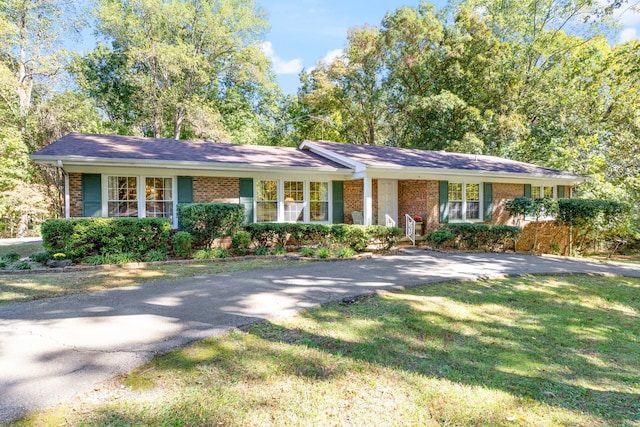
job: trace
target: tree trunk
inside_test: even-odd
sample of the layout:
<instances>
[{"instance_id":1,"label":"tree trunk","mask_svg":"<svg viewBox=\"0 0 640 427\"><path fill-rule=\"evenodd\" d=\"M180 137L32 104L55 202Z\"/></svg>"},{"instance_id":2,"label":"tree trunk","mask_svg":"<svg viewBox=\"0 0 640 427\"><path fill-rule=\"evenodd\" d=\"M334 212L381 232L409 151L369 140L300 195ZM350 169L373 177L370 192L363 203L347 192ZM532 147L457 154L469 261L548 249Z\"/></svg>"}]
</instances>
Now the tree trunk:
<instances>
[{"instance_id":1,"label":"tree trunk","mask_svg":"<svg viewBox=\"0 0 640 427\"><path fill-rule=\"evenodd\" d=\"M28 231L29 215L25 213L21 215L18 225L16 237L21 238L27 237Z\"/></svg>"}]
</instances>

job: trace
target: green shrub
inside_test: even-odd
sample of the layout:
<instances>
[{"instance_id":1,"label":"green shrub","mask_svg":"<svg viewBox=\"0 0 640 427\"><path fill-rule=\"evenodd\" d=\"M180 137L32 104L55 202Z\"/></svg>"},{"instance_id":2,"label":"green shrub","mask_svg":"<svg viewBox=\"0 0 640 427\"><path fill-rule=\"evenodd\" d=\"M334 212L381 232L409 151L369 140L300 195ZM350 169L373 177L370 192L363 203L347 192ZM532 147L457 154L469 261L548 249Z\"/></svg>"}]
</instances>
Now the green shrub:
<instances>
[{"instance_id":1,"label":"green shrub","mask_svg":"<svg viewBox=\"0 0 640 427\"><path fill-rule=\"evenodd\" d=\"M24 261L18 261L11 264L10 268L13 270L30 270L31 268L31 264L27 261L22 260Z\"/></svg>"},{"instance_id":2,"label":"green shrub","mask_svg":"<svg viewBox=\"0 0 640 427\"><path fill-rule=\"evenodd\" d=\"M337 252L337 256L340 258L349 258L353 257L357 254L356 253L352 248L348 247L342 247L344 248L340 248Z\"/></svg>"},{"instance_id":3,"label":"green shrub","mask_svg":"<svg viewBox=\"0 0 640 427\"><path fill-rule=\"evenodd\" d=\"M0 259L0 269L6 269L8 267L9 263L6 261L2 259Z\"/></svg>"},{"instance_id":4,"label":"green shrub","mask_svg":"<svg viewBox=\"0 0 640 427\"><path fill-rule=\"evenodd\" d=\"M89 265L93 265L93 266L105 264L103 255L92 255L82 259L82 262Z\"/></svg>"},{"instance_id":5,"label":"green shrub","mask_svg":"<svg viewBox=\"0 0 640 427\"><path fill-rule=\"evenodd\" d=\"M247 251L251 245L252 239L251 233L247 231L242 230L235 233L232 238L232 246L233 250L237 253L243 253Z\"/></svg>"},{"instance_id":6,"label":"green shrub","mask_svg":"<svg viewBox=\"0 0 640 427\"><path fill-rule=\"evenodd\" d=\"M504 251L508 246L512 247L514 242L520 235L522 230L517 227L498 225L466 223L458 224L447 224L443 229L434 231L425 236L425 240L433 243L437 246L445 244L451 244L455 247L476 250Z\"/></svg>"},{"instance_id":7,"label":"green shrub","mask_svg":"<svg viewBox=\"0 0 640 427\"><path fill-rule=\"evenodd\" d=\"M78 219L47 220L42 225L43 247L50 253L64 253L70 259L76 261L97 254L111 254L128 253L141 256L151 250L168 246L171 229L171 225L168 219L160 218L84 218Z\"/></svg>"},{"instance_id":8,"label":"green shrub","mask_svg":"<svg viewBox=\"0 0 640 427\"><path fill-rule=\"evenodd\" d=\"M52 258L50 253L45 251L40 251L42 252L38 252L31 254L30 259L34 262L36 262L44 265L48 261Z\"/></svg>"},{"instance_id":9,"label":"green shrub","mask_svg":"<svg viewBox=\"0 0 640 427\"><path fill-rule=\"evenodd\" d=\"M331 257L332 254L330 248L326 247L323 246L318 248L315 253L316 256L323 259Z\"/></svg>"},{"instance_id":10,"label":"green shrub","mask_svg":"<svg viewBox=\"0 0 640 427\"><path fill-rule=\"evenodd\" d=\"M7 263L12 263L18 261L20 258L20 254L19 254L16 252L11 252L7 253L1 257L3 260L9 262Z\"/></svg>"},{"instance_id":11,"label":"green shrub","mask_svg":"<svg viewBox=\"0 0 640 427\"><path fill-rule=\"evenodd\" d=\"M244 207L240 204L208 203L191 203L178 205L178 216L179 230L184 231L188 231L193 236L193 245L197 247L209 247L213 244L215 239L233 235L237 230L241 228L244 221Z\"/></svg>"},{"instance_id":12,"label":"green shrub","mask_svg":"<svg viewBox=\"0 0 640 427\"><path fill-rule=\"evenodd\" d=\"M124 264L138 262L139 258L135 254L129 253L108 253L103 255L103 264Z\"/></svg>"},{"instance_id":13,"label":"green shrub","mask_svg":"<svg viewBox=\"0 0 640 427\"><path fill-rule=\"evenodd\" d=\"M369 242L373 243L384 249L389 249L396 245L403 233L402 229L395 227L389 227L377 225L372 226L367 226L365 230Z\"/></svg>"},{"instance_id":14,"label":"green shrub","mask_svg":"<svg viewBox=\"0 0 640 427\"><path fill-rule=\"evenodd\" d=\"M167 258L167 254L164 251L160 250L154 250L147 252L144 257L144 260L148 262L166 261L168 257Z\"/></svg>"},{"instance_id":15,"label":"green shrub","mask_svg":"<svg viewBox=\"0 0 640 427\"><path fill-rule=\"evenodd\" d=\"M269 255L270 251L269 247L267 246L258 246L257 248L256 246L254 253L258 256L264 256Z\"/></svg>"},{"instance_id":16,"label":"green shrub","mask_svg":"<svg viewBox=\"0 0 640 427\"><path fill-rule=\"evenodd\" d=\"M456 238L455 234L449 230L445 229L435 230L429 233L424 236L424 240L431 243L435 244L437 246L442 245L448 242L453 242Z\"/></svg>"},{"instance_id":17,"label":"green shrub","mask_svg":"<svg viewBox=\"0 0 640 427\"><path fill-rule=\"evenodd\" d=\"M303 257L315 257L316 253L316 252L313 248L306 246L304 246L300 248L300 252Z\"/></svg>"},{"instance_id":18,"label":"green shrub","mask_svg":"<svg viewBox=\"0 0 640 427\"><path fill-rule=\"evenodd\" d=\"M272 251L272 254L275 255L285 255L287 252L286 248L283 246L275 246Z\"/></svg>"},{"instance_id":19,"label":"green shrub","mask_svg":"<svg viewBox=\"0 0 640 427\"><path fill-rule=\"evenodd\" d=\"M184 258L188 258L191 257L192 251L192 237L190 233L185 231L179 231L174 234L172 241L173 243L173 251L176 256Z\"/></svg>"},{"instance_id":20,"label":"green shrub","mask_svg":"<svg viewBox=\"0 0 640 427\"><path fill-rule=\"evenodd\" d=\"M194 253L194 258L203 260L206 259L211 259L224 258L228 257L228 250L221 248L208 248L199 250Z\"/></svg>"}]
</instances>

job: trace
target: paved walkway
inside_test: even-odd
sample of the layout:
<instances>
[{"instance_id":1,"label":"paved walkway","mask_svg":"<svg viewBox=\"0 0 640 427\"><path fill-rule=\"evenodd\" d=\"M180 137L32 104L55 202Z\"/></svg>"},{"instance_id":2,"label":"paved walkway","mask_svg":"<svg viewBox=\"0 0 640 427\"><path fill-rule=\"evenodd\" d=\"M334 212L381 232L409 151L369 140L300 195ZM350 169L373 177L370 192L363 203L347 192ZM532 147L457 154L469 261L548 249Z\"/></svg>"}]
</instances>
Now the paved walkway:
<instances>
[{"instance_id":1,"label":"paved walkway","mask_svg":"<svg viewBox=\"0 0 640 427\"><path fill-rule=\"evenodd\" d=\"M365 260L302 264L293 267L197 277L183 280L173 280L88 294L83 294L0 307L0 422L5 422L41 408L47 407L87 392L103 381L139 366L154 356L203 338L272 318L286 316L315 305L347 297L402 287L452 280L495 277L518 274L555 273L581 273L610 274L640 277L640 266L624 265L509 254L447 254L416 250L408 250L396 255Z\"/></svg>"}]
</instances>

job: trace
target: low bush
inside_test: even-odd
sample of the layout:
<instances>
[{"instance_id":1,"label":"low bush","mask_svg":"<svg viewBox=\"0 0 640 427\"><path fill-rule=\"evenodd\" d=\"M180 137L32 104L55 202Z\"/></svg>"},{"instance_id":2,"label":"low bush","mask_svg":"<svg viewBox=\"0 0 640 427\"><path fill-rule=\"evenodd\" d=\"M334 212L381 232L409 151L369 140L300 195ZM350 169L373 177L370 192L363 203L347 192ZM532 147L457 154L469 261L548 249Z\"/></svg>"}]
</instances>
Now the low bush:
<instances>
[{"instance_id":1,"label":"low bush","mask_svg":"<svg viewBox=\"0 0 640 427\"><path fill-rule=\"evenodd\" d=\"M306 246L304 246L300 248L300 252L303 257L314 257L316 256L316 252L313 248Z\"/></svg>"},{"instance_id":2,"label":"low bush","mask_svg":"<svg viewBox=\"0 0 640 427\"><path fill-rule=\"evenodd\" d=\"M242 227L244 220L244 206L239 204L209 203L191 203L178 205L178 225L179 230L188 232L192 235L194 247L211 247L215 239L231 236Z\"/></svg>"},{"instance_id":3,"label":"low bush","mask_svg":"<svg viewBox=\"0 0 640 427\"><path fill-rule=\"evenodd\" d=\"M65 253L66 257L74 261L98 254L116 254L129 253L138 256L142 256L150 250L168 247L171 229L171 225L168 219L160 218L84 218L80 219L55 219L45 221L42 225L43 246L49 253Z\"/></svg>"},{"instance_id":4,"label":"low bush","mask_svg":"<svg viewBox=\"0 0 640 427\"><path fill-rule=\"evenodd\" d=\"M168 259L166 252L165 252L161 250L154 250L147 252L144 257L144 260L148 262L152 262L165 261Z\"/></svg>"},{"instance_id":5,"label":"low bush","mask_svg":"<svg viewBox=\"0 0 640 427\"><path fill-rule=\"evenodd\" d=\"M357 254L356 253L352 248L348 247L343 247L338 250L336 254L339 258L349 258L353 257Z\"/></svg>"},{"instance_id":6,"label":"low bush","mask_svg":"<svg viewBox=\"0 0 640 427\"><path fill-rule=\"evenodd\" d=\"M141 259L135 254L131 253L108 253L103 255L103 264L124 264L137 262Z\"/></svg>"},{"instance_id":7,"label":"low bush","mask_svg":"<svg viewBox=\"0 0 640 427\"><path fill-rule=\"evenodd\" d=\"M20 258L20 254L19 254L16 252L8 252L1 257L1 259L8 262L8 263L12 263L18 261Z\"/></svg>"},{"instance_id":8,"label":"low bush","mask_svg":"<svg viewBox=\"0 0 640 427\"><path fill-rule=\"evenodd\" d=\"M6 261L2 259L0 259L0 269L6 269L8 267L9 263Z\"/></svg>"},{"instance_id":9,"label":"low bush","mask_svg":"<svg viewBox=\"0 0 640 427\"><path fill-rule=\"evenodd\" d=\"M82 259L82 262L86 264L95 266L104 264L104 257L101 255L92 255Z\"/></svg>"},{"instance_id":10,"label":"low bush","mask_svg":"<svg viewBox=\"0 0 640 427\"><path fill-rule=\"evenodd\" d=\"M315 251L315 255L319 258L325 259L331 257L332 255L330 248L323 246L321 247L320 247Z\"/></svg>"},{"instance_id":11,"label":"low bush","mask_svg":"<svg viewBox=\"0 0 640 427\"><path fill-rule=\"evenodd\" d=\"M194 253L194 258L202 260L209 259L227 258L229 254L227 250L222 248L207 248L199 250Z\"/></svg>"},{"instance_id":12,"label":"low bush","mask_svg":"<svg viewBox=\"0 0 640 427\"><path fill-rule=\"evenodd\" d=\"M31 254L30 258L32 261L43 265L52 258L50 253L45 251L40 251L42 252L38 252Z\"/></svg>"},{"instance_id":13,"label":"low bush","mask_svg":"<svg viewBox=\"0 0 640 427\"><path fill-rule=\"evenodd\" d=\"M283 246L277 246L273 248L272 253L274 255L285 255L287 252L286 248Z\"/></svg>"},{"instance_id":14,"label":"low bush","mask_svg":"<svg viewBox=\"0 0 640 427\"><path fill-rule=\"evenodd\" d=\"M172 241L173 245L173 251L176 256L183 258L190 258L192 253L192 237L190 233L185 231L179 231L174 234Z\"/></svg>"},{"instance_id":15,"label":"low bush","mask_svg":"<svg viewBox=\"0 0 640 427\"><path fill-rule=\"evenodd\" d=\"M254 253L258 256L264 256L269 255L270 251L269 247L267 246L258 246L257 248L256 246Z\"/></svg>"},{"instance_id":16,"label":"low bush","mask_svg":"<svg viewBox=\"0 0 640 427\"><path fill-rule=\"evenodd\" d=\"M237 232L233 235L231 244L234 252L241 254L246 252L250 247L252 242L252 238L251 234L247 231L242 230Z\"/></svg>"},{"instance_id":17,"label":"low bush","mask_svg":"<svg viewBox=\"0 0 640 427\"><path fill-rule=\"evenodd\" d=\"M15 270L30 270L31 268L31 264L27 261L22 260L24 261L17 261L10 265L10 269Z\"/></svg>"},{"instance_id":18,"label":"low bush","mask_svg":"<svg viewBox=\"0 0 640 427\"><path fill-rule=\"evenodd\" d=\"M520 235L523 230L518 227L499 225L462 223L460 224L447 224L443 229L434 231L425 236L425 240L439 246L452 246L456 248L476 250L495 251L503 251L508 248L512 248L515 241Z\"/></svg>"}]
</instances>

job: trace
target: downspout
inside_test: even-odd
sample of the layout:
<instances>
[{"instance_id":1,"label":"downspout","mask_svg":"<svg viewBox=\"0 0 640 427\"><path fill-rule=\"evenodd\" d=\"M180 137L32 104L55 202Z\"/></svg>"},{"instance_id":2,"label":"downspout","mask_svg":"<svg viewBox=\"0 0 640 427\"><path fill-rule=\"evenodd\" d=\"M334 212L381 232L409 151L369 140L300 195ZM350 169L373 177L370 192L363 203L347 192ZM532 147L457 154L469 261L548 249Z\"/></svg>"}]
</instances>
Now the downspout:
<instances>
[{"instance_id":1,"label":"downspout","mask_svg":"<svg viewBox=\"0 0 640 427\"><path fill-rule=\"evenodd\" d=\"M69 181L69 177L68 173L64 169L62 160L58 160L58 167L61 171L63 175L64 179L64 218L70 218L70 199L69 188L70 186Z\"/></svg>"}]
</instances>

